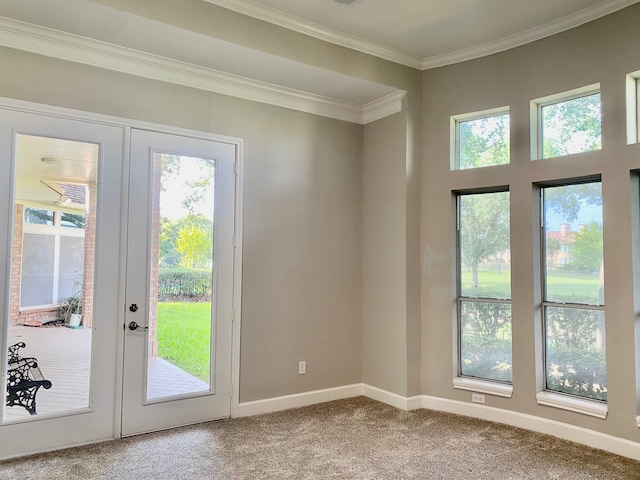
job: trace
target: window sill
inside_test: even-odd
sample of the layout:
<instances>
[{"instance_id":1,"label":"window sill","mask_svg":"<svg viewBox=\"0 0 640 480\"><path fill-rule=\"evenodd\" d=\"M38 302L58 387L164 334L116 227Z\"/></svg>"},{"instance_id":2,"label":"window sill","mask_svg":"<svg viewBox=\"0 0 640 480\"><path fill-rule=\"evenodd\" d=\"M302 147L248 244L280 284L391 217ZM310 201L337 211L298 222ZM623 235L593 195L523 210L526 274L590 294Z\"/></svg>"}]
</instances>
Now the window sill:
<instances>
[{"instance_id":1,"label":"window sill","mask_svg":"<svg viewBox=\"0 0 640 480\"><path fill-rule=\"evenodd\" d=\"M607 418L608 408L608 404L590 400L577 398L567 395L546 391L537 393L536 398L538 404L566 410L603 419Z\"/></svg>"},{"instance_id":2,"label":"window sill","mask_svg":"<svg viewBox=\"0 0 640 480\"><path fill-rule=\"evenodd\" d=\"M503 397L511 398L513 391L513 386L509 384L498 383L479 379L464 377L457 377L453 379L453 384L454 388Z\"/></svg>"}]
</instances>

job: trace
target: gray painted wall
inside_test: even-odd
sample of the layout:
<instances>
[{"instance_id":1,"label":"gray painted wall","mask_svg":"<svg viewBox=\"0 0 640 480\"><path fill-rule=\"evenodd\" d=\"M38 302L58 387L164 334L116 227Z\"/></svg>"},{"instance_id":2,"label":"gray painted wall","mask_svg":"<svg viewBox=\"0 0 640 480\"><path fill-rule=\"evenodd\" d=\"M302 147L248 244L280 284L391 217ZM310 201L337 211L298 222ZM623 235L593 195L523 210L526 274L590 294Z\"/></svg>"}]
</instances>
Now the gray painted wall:
<instances>
[{"instance_id":1,"label":"gray painted wall","mask_svg":"<svg viewBox=\"0 0 640 480\"><path fill-rule=\"evenodd\" d=\"M632 219L639 214L639 205L631 202L636 183L630 180L630 171L640 168L640 144L626 145L625 75L640 69L639 41L640 6L635 6L575 29L513 50L457 65L426 71L423 76L422 258L422 394L470 402L471 393L453 389L451 361L454 357L455 242L452 191L509 184L511 193L511 226L513 321L513 395L511 399L487 396L487 405L566 422L638 441L640 434L634 420L636 413L636 383L634 341L634 291L632 263ZM602 175L604 211L604 245L609 415L605 421L536 404L535 394L542 388L540 297L538 231L534 221L537 202L532 185L537 182L575 178L589 175ZM602 151L536 161L530 161L530 100L598 82L602 87ZM511 165L451 173L449 167L449 116L506 105L511 107Z\"/></svg>"},{"instance_id":2,"label":"gray painted wall","mask_svg":"<svg viewBox=\"0 0 640 480\"><path fill-rule=\"evenodd\" d=\"M362 168L362 126L268 106L5 49L0 49L4 73L0 78L1 96L245 138L244 257L242 313L241 402L361 382ZM297 367L299 360L307 360L307 375L298 376Z\"/></svg>"}]
</instances>

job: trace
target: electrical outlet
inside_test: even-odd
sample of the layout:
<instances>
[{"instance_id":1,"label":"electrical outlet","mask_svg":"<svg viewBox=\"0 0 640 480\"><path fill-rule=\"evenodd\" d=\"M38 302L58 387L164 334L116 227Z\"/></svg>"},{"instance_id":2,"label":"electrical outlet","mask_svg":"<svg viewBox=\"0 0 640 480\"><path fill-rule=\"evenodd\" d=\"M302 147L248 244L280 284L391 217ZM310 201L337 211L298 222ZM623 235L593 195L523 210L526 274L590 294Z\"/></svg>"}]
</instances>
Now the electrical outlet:
<instances>
[{"instance_id":1,"label":"electrical outlet","mask_svg":"<svg viewBox=\"0 0 640 480\"><path fill-rule=\"evenodd\" d=\"M485 402L485 395L482 394L472 393L472 402L477 403L484 404Z\"/></svg>"},{"instance_id":2,"label":"electrical outlet","mask_svg":"<svg viewBox=\"0 0 640 480\"><path fill-rule=\"evenodd\" d=\"M305 361L301 361L300 360L299 365L298 373L301 375L306 373L306 363Z\"/></svg>"}]
</instances>

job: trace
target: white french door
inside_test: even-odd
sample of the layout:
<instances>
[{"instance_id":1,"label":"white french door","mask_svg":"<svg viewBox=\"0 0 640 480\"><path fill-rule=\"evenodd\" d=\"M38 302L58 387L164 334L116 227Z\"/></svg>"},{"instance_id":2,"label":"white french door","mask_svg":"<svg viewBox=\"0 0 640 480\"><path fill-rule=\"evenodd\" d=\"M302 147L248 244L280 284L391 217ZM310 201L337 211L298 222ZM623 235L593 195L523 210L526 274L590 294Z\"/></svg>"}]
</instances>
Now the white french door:
<instances>
[{"instance_id":1,"label":"white french door","mask_svg":"<svg viewBox=\"0 0 640 480\"><path fill-rule=\"evenodd\" d=\"M131 135L126 275L122 427L123 436L226 417L230 416L232 319L233 310L235 202L236 192L236 145L195 138L133 129Z\"/></svg>"},{"instance_id":2,"label":"white french door","mask_svg":"<svg viewBox=\"0 0 640 480\"><path fill-rule=\"evenodd\" d=\"M113 391L118 378L118 333L123 319L120 296L121 220L124 128L10 110L0 110L0 259L0 376L7 400L0 403L0 457L4 458L113 438L116 403ZM46 380L32 398L24 389L9 389L8 379L19 372L18 366L35 363ZM76 298L72 313L80 314L79 305L83 305L82 324L67 329L69 317L57 307L72 297ZM13 345L19 360L12 361L7 348ZM24 326L26 320L41 328Z\"/></svg>"}]
</instances>

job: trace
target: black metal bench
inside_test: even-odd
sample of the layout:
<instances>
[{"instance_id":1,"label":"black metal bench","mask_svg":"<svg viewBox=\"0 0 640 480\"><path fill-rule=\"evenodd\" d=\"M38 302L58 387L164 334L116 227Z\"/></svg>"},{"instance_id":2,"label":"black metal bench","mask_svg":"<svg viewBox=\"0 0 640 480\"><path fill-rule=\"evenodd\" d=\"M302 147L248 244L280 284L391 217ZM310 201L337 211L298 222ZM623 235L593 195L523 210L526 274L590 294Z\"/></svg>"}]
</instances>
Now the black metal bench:
<instances>
[{"instance_id":1,"label":"black metal bench","mask_svg":"<svg viewBox=\"0 0 640 480\"><path fill-rule=\"evenodd\" d=\"M40 387L47 389L51 388L52 384L50 381L45 379L39 367L36 359L32 357L21 357L18 352L20 348L24 348L26 346L23 341L9 347L9 352L7 374L7 387L6 406L22 406L32 415L36 415L36 395Z\"/></svg>"}]
</instances>

